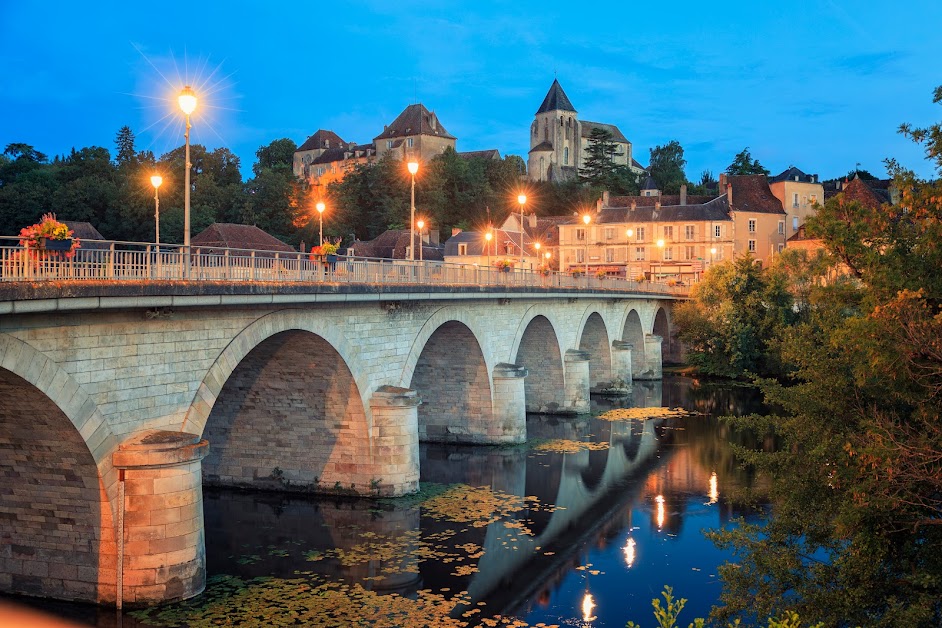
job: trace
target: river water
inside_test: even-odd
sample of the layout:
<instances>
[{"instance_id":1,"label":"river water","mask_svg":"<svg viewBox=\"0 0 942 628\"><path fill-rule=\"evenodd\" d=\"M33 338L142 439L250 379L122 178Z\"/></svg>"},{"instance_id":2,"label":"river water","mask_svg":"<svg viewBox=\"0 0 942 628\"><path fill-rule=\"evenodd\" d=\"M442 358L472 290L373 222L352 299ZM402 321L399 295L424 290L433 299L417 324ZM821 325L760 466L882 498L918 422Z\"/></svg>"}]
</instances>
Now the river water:
<instances>
[{"instance_id":1,"label":"river water","mask_svg":"<svg viewBox=\"0 0 942 628\"><path fill-rule=\"evenodd\" d=\"M185 604L118 618L113 612L67 604L39 603L46 610L89 625L110 626L218 624L269 625L291 616L301 625L349 625L361 616L370 625L441 625L464 622L474 625L497 615L536 625L541 623L565 626L624 626L628 619L651 625L651 601L667 584L688 601L680 623L708 614L722 590L716 568L727 559L702 533L730 524L738 516L761 521L762 512L738 506L733 493L755 484L756 479L736 466L729 444L750 439L732 433L716 417L757 411L757 393L749 388L702 383L685 377L666 377L663 382L636 382L630 398L594 400L592 417L528 416L528 444L512 447L421 446L421 494L395 500L352 500L204 489L208 584L205 595ZM602 420L597 415L612 408L684 408L696 415Z\"/></svg>"}]
</instances>

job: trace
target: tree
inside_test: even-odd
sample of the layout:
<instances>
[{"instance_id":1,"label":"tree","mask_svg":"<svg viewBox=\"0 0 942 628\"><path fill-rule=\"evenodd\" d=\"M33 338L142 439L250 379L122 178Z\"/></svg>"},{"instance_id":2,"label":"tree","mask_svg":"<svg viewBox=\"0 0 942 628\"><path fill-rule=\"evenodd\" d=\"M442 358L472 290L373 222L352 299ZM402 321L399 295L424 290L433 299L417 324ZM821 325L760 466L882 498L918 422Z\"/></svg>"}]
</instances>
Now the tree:
<instances>
[{"instance_id":1,"label":"tree","mask_svg":"<svg viewBox=\"0 0 942 628\"><path fill-rule=\"evenodd\" d=\"M117 150L115 160L118 167L127 167L135 165L137 155L135 147L135 135L129 126L122 126L116 135L115 142Z\"/></svg>"},{"instance_id":2,"label":"tree","mask_svg":"<svg viewBox=\"0 0 942 628\"><path fill-rule=\"evenodd\" d=\"M686 177L684 171L686 164L683 147L675 139L664 146L657 146L650 150L650 161L648 171L657 184L659 189L666 194L678 194L682 185L686 183Z\"/></svg>"},{"instance_id":3,"label":"tree","mask_svg":"<svg viewBox=\"0 0 942 628\"><path fill-rule=\"evenodd\" d=\"M769 175L769 170L763 167L757 159L753 159L749 151L748 146L735 156L733 161L726 169L726 174L731 175L749 175L758 174Z\"/></svg>"},{"instance_id":4,"label":"tree","mask_svg":"<svg viewBox=\"0 0 942 628\"><path fill-rule=\"evenodd\" d=\"M293 158L294 154L297 150L297 145L293 140L286 138L282 138L274 141L265 146L260 147L256 152L257 162L253 166L253 172L257 175L264 169L269 169L278 171L293 176Z\"/></svg>"},{"instance_id":5,"label":"tree","mask_svg":"<svg viewBox=\"0 0 942 628\"><path fill-rule=\"evenodd\" d=\"M15 160L24 160L39 163L45 163L49 160L45 154L36 150L30 145L23 143L10 143L5 148L3 154L8 156Z\"/></svg>"},{"instance_id":6,"label":"tree","mask_svg":"<svg viewBox=\"0 0 942 628\"><path fill-rule=\"evenodd\" d=\"M741 460L772 478L773 515L764 526L746 525L715 534L714 539L737 553L735 564L723 567L725 607L716 618L773 614L787 605L806 618L834 625L929 627L942 625L942 472L942 298L942 180L923 181L891 160L887 167L902 195L900 206L867 207L835 196L808 223L809 232L818 236L845 274L838 280L808 290L809 307L793 326L784 326L769 344L789 370L787 380L760 380L767 403L779 409L775 415L746 417L732 422L762 432L770 430L781 446L774 453L741 448ZM904 126L901 131L922 144L942 175L942 134Z\"/></svg>"}]
</instances>

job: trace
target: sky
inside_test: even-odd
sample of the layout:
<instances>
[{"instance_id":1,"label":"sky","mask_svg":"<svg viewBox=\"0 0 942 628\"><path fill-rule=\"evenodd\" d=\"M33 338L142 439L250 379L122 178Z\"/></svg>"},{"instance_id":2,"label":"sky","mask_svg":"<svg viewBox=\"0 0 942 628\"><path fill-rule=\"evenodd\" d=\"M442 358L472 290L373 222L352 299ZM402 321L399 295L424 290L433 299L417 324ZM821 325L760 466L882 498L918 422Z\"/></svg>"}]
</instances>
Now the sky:
<instances>
[{"instance_id":1,"label":"sky","mask_svg":"<svg viewBox=\"0 0 942 628\"><path fill-rule=\"evenodd\" d=\"M529 124L556 76L582 119L615 124L632 143L635 158L646 166L650 149L677 139L685 149L688 178L698 180L703 169L719 174L744 147L774 174L792 165L829 179L859 167L882 177L884 159L892 156L924 177L934 174L921 149L896 132L902 122L925 126L942 120L942 108L932 103L932 90L942 83L942 2L931 0L869 1L812 0L795 2L557 2L439 1L165 3L0 0L0 146L22 141L51 156L93 144L113 150L116 131L126 124L137 134L137 147L160 155L183 143L183 117L175 107L175 93L187 82L198 89L201 103L193 118L192 140L212 148L223 146L238 154L248 177L258 147L285 136L299 144L320 128L332 130L346 141L369 142L409 104L423 102L458 139L458 151L492 149L527 157Z\"/></svg>"}]
</instances>

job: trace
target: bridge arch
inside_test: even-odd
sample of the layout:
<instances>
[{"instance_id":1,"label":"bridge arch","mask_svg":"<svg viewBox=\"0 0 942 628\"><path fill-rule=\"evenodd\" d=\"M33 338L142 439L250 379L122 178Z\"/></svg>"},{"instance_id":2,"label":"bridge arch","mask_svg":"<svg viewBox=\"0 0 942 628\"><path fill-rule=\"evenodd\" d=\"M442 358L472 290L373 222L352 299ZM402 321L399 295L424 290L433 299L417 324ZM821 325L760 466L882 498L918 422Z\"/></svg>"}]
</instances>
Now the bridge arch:
<instances>
[{"instance_id":1,"label":"bridge arch","mask_svg":"<svg viewBox=\"0 0 942 628\"><path fill-rule=\"evenodd\" d=\"M0 334L0 463L0 486L5 488L3 500L8 517L0 518L0 555L9 559L0 575L0 591L90 602L103 602L115 600L115 539L111 503L105 487L116 479L110 456L117 441L92 400L64 370L27 344L6 334Z\"/></svg>"},{"instance_id":2,"label":"bridge arch","mask_svg":"<svg viewBox=\"0 0 942 628\"><path fill-rule=\"evenodd\" d=\"M673 327L671 323L669 310L667 308L658 306L656 310L652 325L652 334L662 337L662 354L664 362L675 362L679 361L679 343L673 336Z\"/></svg>"},{"instance_id":3,"label":"bridge arch","mask_svg":"<svg viewBox=\"0 0 942 628\"><path fill-rule=\"evenodd\" d=\"M428 442L489 443L488 433L493 430L494 416L491 371L477 336L463 321L447 320L436 327L423 344L407 386L417 392L422 402L418 409L418 424L419 440Z\"/></svg>"},{"instance_id":4,"label":"bridge arch","mask_svg":"<svg viewBox=\"0 0 942 628\"><path fill-rule=\"evenodd\" d=\"M589 376L590 390L598 386L612 381L612 364L610 336L604 320L600 313L595 311L587 311L580 328L578 349L589 353Z\"/></svg>"},{"instance_id":5,"label":"bridge arch","mask_svg":"<svg viewBox=\"0 0 942 628\"><path fill-rule=\"evenodd\" d=\"M511 362L527 369L529 375L525 381L525 402L527 412L555 412L565 406L565 370L562 357L563 351L556 329L551 319L531 306L518 327L511 354Z\"/></svg>"},{"instance_id":6,"label":"bridge arch","mask_svg":"<svg viewBox=\"0 0 942 628\"><path fill-rule=\"evenodd\" d=\"M641 373L644 368L645 360L645 355L644 330L639 313L634 307L629 307L626 312L622 326L622 332L621 339L632 344L631 363L631 371L633 376Z\"/></svg>"}]
</instances>

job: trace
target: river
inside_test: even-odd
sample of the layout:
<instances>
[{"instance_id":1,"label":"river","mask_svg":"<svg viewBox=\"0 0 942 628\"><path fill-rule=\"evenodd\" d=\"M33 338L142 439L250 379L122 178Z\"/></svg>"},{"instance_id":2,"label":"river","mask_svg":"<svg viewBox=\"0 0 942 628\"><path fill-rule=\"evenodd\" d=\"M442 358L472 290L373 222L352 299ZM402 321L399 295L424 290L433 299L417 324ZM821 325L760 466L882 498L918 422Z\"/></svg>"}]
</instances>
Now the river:
<instances>
[{"instance_id":1,"label":"river","mask_svg":"<svg viewBox=\"0 0 942 628\"><path fill-rule=\"evenodd\" d=\"M752 388L699 382L687 377L666 377L663 382L636 382L630 398L593 400L592 417L528 416L528 444L514 447L460 447L427 444L421 447L421 493L413 497L385 500L358 500L204 489L208 591L194 601L118 618L114 611L34 600L33 605L89 625L112 626L217 624L268 625L291 616L301 625L350 625L359 617L368 625L478 625L495 616L532 625L621 627L629 620L651 624L651 601L667 584L688 601L680 623L708 614L722 590L716 568L728 558L703 536L704 531L730 525L738 516L761 521L763 511L737 505L736 491L754 486L757 479L736 465L729 444L751 439L732 433L717 417L759 410L758 395ZM605 420L597 416L616 408L682 408L691 414Z\"/></svg>"}]
</instances>

